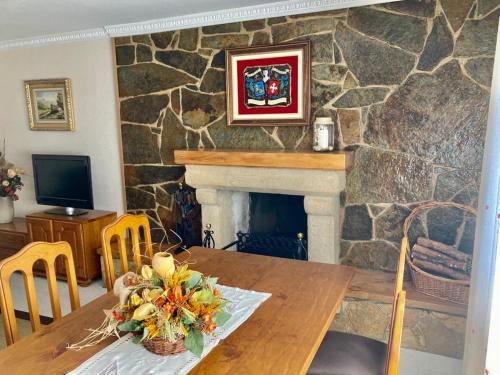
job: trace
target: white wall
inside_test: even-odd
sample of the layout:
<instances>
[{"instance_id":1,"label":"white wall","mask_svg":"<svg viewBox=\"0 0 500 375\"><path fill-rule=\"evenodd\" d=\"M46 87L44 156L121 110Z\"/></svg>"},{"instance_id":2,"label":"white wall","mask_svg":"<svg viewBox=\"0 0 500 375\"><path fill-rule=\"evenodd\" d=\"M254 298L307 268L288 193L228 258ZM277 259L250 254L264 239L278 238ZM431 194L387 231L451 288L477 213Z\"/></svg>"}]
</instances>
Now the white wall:
<instances>
[{"instance_id":1,"label":"white wall","mask_svg":"<svg viewBox=\"0 0 500 375\"><path fill-rule=\"evenodd\" d=\"M46 208L36 204L33 182L31 154L38 153L89 155L91 159L95 209L123 211L123 199L119 141L112 50L111 40L94 40L90 41L48 45L39 47L9 49L0 51L0 139L7 138L7 159L18 166L26 168L27 174L24 178L25 187L19 194L20 200L15 203L15 216L23 216L28 213ZM26 79L71 78L72 87L76 132L37 131L29 130L23 82Z\"/></svg>"},{"instance_id":2,"label":"white wall","mask_svg":"<svg viewBox=\"0 0 500 375\"><path fill-rule=\"evenodd\" d=\"M500 164L498 153L500 146L500 36L497 40L490 100L488 123L482 169L475 240L467 321L464 356L464 375L484 374L485 362L491 375L500 375L500 361L498 360L500 351L500 288L500 255L498 251L500 246Z\"/></svg>"}]
</instances>

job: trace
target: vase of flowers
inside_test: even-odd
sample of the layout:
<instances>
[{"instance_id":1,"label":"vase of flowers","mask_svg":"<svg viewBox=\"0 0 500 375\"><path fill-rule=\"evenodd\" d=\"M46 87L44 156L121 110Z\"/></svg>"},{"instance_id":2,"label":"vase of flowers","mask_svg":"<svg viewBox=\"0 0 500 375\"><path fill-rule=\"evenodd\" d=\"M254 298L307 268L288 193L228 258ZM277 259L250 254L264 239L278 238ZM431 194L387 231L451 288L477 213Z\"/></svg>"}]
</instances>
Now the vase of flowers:
<instances>
[{"instance_id":1,"label":"vase of flowers","mask_svg":"<svg viewBox=\"0 0 500 375\"><path fill-rule=\"evenodd\" d=\"M187 264L181 264L175 265L172 255L165 252L160 252L155 254L152 260L152 267L145 265L141 267L140 274L130 272L117 279L114 285L114 293L121 301L109 314L109 327L124 332L133 332L135 343L142 343L147 350L160 355L171 355L187 350L198 356L202 354L204 343L203 334L213 334L216 328L222 326L231 316L224 308L228 302L222 296L216 285L217 279L205 276L199 272L189 269Z\"/></svg>"},{"instance_id":2,"label":"vase of flowers","mask_svg":"<svg viewBox=\"0 0 500 375\"><path fill-rule=\"evenodd\" d=\"M8 223L13 221L14 215L14 207L13 202L19 199L17 191L21 189L23 185L19 174L19 170L15 168L13 164L6 162L5 155L5 140L3 152L0 152L0 223Z\"/></svg>"}]
</instances>

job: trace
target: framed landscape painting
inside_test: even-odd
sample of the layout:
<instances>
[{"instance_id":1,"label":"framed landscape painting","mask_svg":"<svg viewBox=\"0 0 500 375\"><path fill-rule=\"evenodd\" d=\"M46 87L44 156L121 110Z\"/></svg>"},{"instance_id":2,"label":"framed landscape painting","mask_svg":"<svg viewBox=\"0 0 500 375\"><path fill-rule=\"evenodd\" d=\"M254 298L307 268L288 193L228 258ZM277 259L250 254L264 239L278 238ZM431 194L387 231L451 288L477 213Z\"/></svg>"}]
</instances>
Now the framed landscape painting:
<instances>
[{"instance_id":1,"label":"framed landscape painting","mask_svg":"<svg viewBox=\"0 0 500 375\"><path fill-rule=\"evenodd\" d=\"M74 131L74 123L72 103L71 84L70 79L51 79L49 80L39 80L25 81L25 92L26 96L29 121L31 130L47 130Z\"/></svg>"},{"instance_id":2,"label":"framed landscape painting","mask_svg":"<svg viewBox=\"0 0 500 375\"><path fill-rule=\"evenodd\" d=\"M284 44L267 46L235 48L226 50L226 81L228 126L309 126L310 117L310 41Z\"/></svg>"}]
</instances>

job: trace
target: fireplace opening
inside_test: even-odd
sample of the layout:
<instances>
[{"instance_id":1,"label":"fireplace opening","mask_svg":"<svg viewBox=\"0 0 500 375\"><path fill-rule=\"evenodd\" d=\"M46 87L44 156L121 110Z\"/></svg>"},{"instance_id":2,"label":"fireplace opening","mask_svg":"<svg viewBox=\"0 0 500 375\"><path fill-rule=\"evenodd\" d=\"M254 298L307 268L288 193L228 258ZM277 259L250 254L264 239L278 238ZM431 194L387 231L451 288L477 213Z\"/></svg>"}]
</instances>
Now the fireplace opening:
<instances>
[{"instance_id":1,"label":"fireplace opening","mask_svg":"<svg viewBox=\"0 0 500 375\"><path fill-rule=\"evenodd\" d=\"M304 197L300 196L251 192L249 196L249 213L248 232L237 232L237 240L225 247L227 248L235 244L238 251L294 259L307 260L307 215L304 209Z\"/></svg>"}]
</instances>

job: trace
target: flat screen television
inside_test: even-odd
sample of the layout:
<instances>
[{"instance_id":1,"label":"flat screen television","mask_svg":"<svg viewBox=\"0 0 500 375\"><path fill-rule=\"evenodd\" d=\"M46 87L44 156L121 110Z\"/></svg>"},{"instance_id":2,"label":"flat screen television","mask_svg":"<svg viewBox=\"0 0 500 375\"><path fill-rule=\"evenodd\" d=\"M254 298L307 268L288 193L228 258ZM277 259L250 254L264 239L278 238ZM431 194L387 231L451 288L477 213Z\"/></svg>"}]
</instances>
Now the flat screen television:
<instances>
[{"instance_id":1,"label":"flat screen television","mask_svg":"<svg viewBox=\"0 0 500 375\"><path fill-rule=\"evenodd\" d=\"M51 155L33 154L32 156L36 197L37 204L56 206L60 207L44 211L53 214L59 214L71 216L86 214L86 209L93 209L93 200L90 157L86 156L60 155Z\"/></svg>"}]
</instances>

